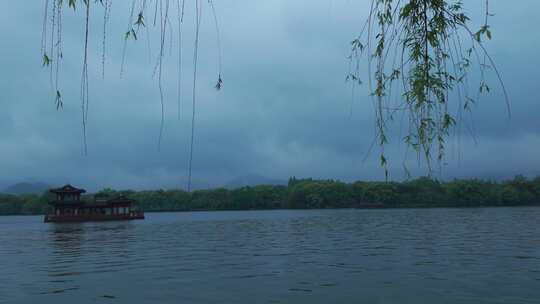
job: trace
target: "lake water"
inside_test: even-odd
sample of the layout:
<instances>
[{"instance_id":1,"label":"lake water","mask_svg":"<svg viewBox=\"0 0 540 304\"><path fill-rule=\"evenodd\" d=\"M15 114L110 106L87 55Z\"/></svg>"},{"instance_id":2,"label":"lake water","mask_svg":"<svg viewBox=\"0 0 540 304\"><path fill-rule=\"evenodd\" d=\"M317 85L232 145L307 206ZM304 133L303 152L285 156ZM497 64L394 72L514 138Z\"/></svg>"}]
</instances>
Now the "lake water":
<instances>
[{"instance_id":1,"label":"lake water","mask_svg":"<svg viewBox=\"0 0 540 304\"><path fill-rule=\"evenodd\" d=\"M0 217L0 303L131 303L411 303L540 303L540 208L481 208L477 209L432 209L206 212L180 213L149 213L145 221L71 224L44 224L41 217Z\"/></svg>"}]
</instances>

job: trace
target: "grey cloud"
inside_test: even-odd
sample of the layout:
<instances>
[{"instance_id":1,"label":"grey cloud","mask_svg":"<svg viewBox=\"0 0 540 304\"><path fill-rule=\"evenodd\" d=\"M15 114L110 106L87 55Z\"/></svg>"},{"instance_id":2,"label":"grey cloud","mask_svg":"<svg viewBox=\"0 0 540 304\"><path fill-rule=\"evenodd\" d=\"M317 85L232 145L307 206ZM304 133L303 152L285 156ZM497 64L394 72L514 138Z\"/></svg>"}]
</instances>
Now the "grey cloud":
<instances>
[{"instance_id":1,"label":"grey cloud","mask_svg":"<svg viewBox=\"0 0 540 304\"><path fill-rule=\"evenodd\" d=\"M383 179L384 174L378 164L378 147L363 161L374 139L373 111L366 87L358 88L352 101L350 86L345 83L349 42L358 32L367 13L367 2L333 1L215 1L221 25L225 89L218 93L212 88L217 76L217 41L208 9L204 13L201 39L194 167L195 182L200 187L221 185L238 176L256 174L283 180L291 175L345 179ZM95 189L107 186L138 189L182 186L186 183L190 128L193 39L192 6L185 23L181 119L177 120L176 81L176 54L167 50L164 73L166 121L161 152L157 148L160 112L156 77L151 76L156 54L156 35L152 35L152 58L148 56L144 34L137 43L128 43L124 78L118 77L122 55L122 36L129 12L128 3L115 2L108 37L108 54L105 80L101 79L101 16L97 13L92 21L90 79L89 156L82 156L79 90L81 69L82 35L81 12L65 11L65 61L61 79L65 98L64 110L56 112L51 95L48 72L41 67L39 52L42 3L10 3L10 14L1 20L0 83L2 110L0 114L0 185L27 179L56 183L71 182ZM497 13L492 19L495 37L489 48L503 74L512 102L512 119L508 121L500 89L495 86L493 76L489 78L495 90L478 104L473 120L477 145L465 131L460 139L452 138L442 177L508 177L516 173L537 174L540 170L537 154L540 150L536 69L540 64L536 53L540 46L540 36L525 36L523 29L536 27L533 7L540 8L536 1L528 1L526 5L498 2L491 9ZM391 132L393 141L386 149L390 159L391 178L403 178L402 161L405 155L397 123ZM425 164L417 165L413 154L407 162L415 175L425 174ZM471 4L472 16L481 16L481 11Z\"/></svg>"}]
</instances>

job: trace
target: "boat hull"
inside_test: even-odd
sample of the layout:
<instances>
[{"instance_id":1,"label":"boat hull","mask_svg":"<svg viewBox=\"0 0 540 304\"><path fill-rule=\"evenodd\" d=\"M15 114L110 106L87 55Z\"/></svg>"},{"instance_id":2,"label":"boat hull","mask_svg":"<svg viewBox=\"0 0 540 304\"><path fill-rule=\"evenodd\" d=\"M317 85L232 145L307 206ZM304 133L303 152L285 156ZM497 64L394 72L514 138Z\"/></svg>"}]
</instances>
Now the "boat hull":
<instances>
[{"instance_id":1,"label":"boat hull","mask_svg":"<svg viewBox=\"0 0 540 304\"><path fill-rule=\"evenodd\" d=\"M145 218L144 213L133 213L131 214L104 215L45 215L44 220L45 223L58 223L81 222L104 221L112 221L135 220L141 220Z\"/></svg>"}]
</instances>

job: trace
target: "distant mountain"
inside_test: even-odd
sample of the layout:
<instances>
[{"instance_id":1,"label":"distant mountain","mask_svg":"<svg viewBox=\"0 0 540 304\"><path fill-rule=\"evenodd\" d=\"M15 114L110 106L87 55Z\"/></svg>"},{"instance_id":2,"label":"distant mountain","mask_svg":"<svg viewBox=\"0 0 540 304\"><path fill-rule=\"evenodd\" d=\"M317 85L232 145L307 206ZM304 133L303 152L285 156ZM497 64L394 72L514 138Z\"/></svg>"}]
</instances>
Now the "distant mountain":
<instances>
[{"instance_id":1,"label":"distant mountain","mask_svg":"<svg viewBox=\"0 0 540 304\"><path fill-rule=\"evenodd\" d=\"M268 178L260 175L251 174L244 176L238 177L228 182L224 187L230 189L238 188L247 186L266 185L286 185L287 181L275 179Z\"/></svg>"},{"instance_id":2,"label":"distant mountain","mask_svg":"<svg viewBox=\"0 0 540 304\"><path fill-rule=\"evenodd\" d=\"M19 195L22 194L41 194L50 188L50 185L44 183L38 182L21 182L23 183L18 183L10 186L4 189L2 192L6 193Z\"/></svg>"}]
</instances>

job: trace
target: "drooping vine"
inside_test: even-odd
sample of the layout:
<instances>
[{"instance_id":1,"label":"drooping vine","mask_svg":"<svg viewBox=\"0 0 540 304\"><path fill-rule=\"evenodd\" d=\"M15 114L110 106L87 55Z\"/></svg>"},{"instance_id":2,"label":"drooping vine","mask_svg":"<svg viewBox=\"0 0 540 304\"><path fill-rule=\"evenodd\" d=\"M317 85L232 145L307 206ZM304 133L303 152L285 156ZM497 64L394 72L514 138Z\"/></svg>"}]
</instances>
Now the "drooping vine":
<instances>
[{"instance_id":1,"label":"drooping vine","mask_svg":"<svg viewBox=\"0 0 540 304\"><path fill-rule=\"evenodd\" d=\"M124 35L121 64L120 71L120 77L122 78L124 71L128 40L131 38L137 40L137 33L133 27L133 18L134 14L135 6L137 0L132 0L130 14L128 21L127 29ZM137 21L135 24L139 27L144 25L144 19L142 11L138 16Z\"/></svg>"},{"instance_id":2,"label":"drooping vine","mask_svg":"<svg viewBox=\"0 0 540 304\"><path fill-rule=\"evenodd\" d=\"M388 141L389 122L400 112L408 119L408 131L403 141L425 159L431 172L433 160L441 161L445 156L446 140L457 125L461 125L462 111L470 111L472 105L478 98L473 98L467 87L469 71L472 64L477 62L481 80L478 93L490 91L483 74L489 69L494 71L499 80L508 105L508 96L499 72L484 45L484 39L491 39L491 30L488 23L489 11L489 0L485 2L486 12L484 25L477 32L469 29L469 19L464 12L461 1L455 0L372 0L368 19L358 38L353 40L351 60L358 60L348 78L358 84L362 82L361 57L367 54L367 81L374 103L376 139L381 149L380 162L388 177L388 163L384 149ZM158 59L152 73L157 74L161 109L161 121L157 148L161 146L165 117L165 97L163 83L164 46L167 36L172 47L173 29L169 15L169 0L132 0L128 26L124 36L120 74L124 73L128 40L137 40L142 26L146 29L148 52L151 57L149 28L145 22L148 8L153 9L153 23L160 31ZM61 93L59 77L63 57L62 40L62 7L66 4L75 11L77 0L45 0L41 49L43 65L50 68L50 77L57 109L64 107L64 98ZM91 0L82 0L85 14L84 51L81 85L81 102L84 154L87 153L87 127L89 108L89 83L88 62ZM195 0L195 40L193 61L192 116L187 189L191 190L192 169L194 145L197 92L197 71L199 38L202 15L202 0ZM185 0L177 0L178 16L178 73L177 90L178 118L180 118L182 71L182 30ZM218 20L213 0L207 0L216 26L219 72L215 88L219 90L223 87L221 41ZM105 76L107 26L111 13L112 0L93 0L101 3L104 8L102 52L102 76Z\"/></svg>"},{"instance_id":3,"label":"drooping vine","mask_svg":"<svg viewBox=\"0 0 540 304\"><path fill-rule=\"evenodd\" d=\"M169 14L170 0L132 0L130 4L130 11L129 18L123 41L120 69L120 78L125 72L126 59L129 40L137 40L141 34L140 30L145 27L148 55L152 57L151 49L150 30L146 23L147 9L151 7L154 27L159 29L160 37L157 57L152 74L157 76L157 82L161 112L161 120L158 139L158 150L161 146L165 122L165 89L163 85L163 76L165 46L168 42L171 54L173 45L173 28ZM77 0L45 0L41 47L43 66L49 68L51 88L54 92L56 108L61 109L64 105L64 98L61 93L60 80L61 62L63 58L62 39L62 9L65 4L75 12L78 5ZM88 153L87 135L89 108L89 57L91 22L92 15L91 2L99 2L104 10L102 24L101 58L101 77L105 78L108 31L111 16L112 0L81 0L84 11L84 48L80 88L83 155ZM193 148L195 133L195 119L197 95L197 70L199 37L202 15L202 4L200 0L195 0L196 11L195 16L196 23L193 68L193 79L192 104L193 108L190 144L188 189L191 189L191 183L193 155ZM183 46L182 27L184 22L185 6L185 0L177 0L178 16L178 72L177 91L178 119L180 119L180 112L182 96L182 50ZM218 54L219 70L216 88L220 89L223 83L222 72L221 44L216 12L213 3L209 0L208 3L211 8L215 23L218 42Z\"/></svg>"},{"instance_id":4,"label":"drooping vine","mask_svg":"<svg viewBox=\"0 0 540 304\"><path fill-rule=\"evenodd\" d=\"M41 54L42 56L46 56L47 46L46 40L47 38L48 20L49 4L49 0L45 0L44 10L43 17L42 33L41 42ZM45 59L45 57L42 58Z\"/></svg>"},{"instance_id":5,"label":"drooping vine","mask_svg":"<svg viewBox=\"0 0 540 304\"><path fill-rule=\"evenodd\" d=\"M104 80L105 76L106 54L107 29L110 17L112 5L113 0L100 0L105 10L104 13L103 23L102 52L102 77Z\"/></svg>"},{"instance_id":6,"label":"drooping vine","mask_svg":"<svg viewBox=\"0 0 540 304\"><path fill-rule=\"evenodd\" d=\"M199 39L200 27L202 16L202 8L200 0L195 0L196 17L195 20L195 41L194 45L193 68L194 66L193 72L192 95L192 112L191 131L190 150L189 154L188 173L188 179L187 188L188 192L191 191L192 181L192 172L193 156L194 146L195 124L196 107L197 77L198 53L199 43Z\"/></svg>"},{"instance_id":7,"label":"drooping vine","mask_svg":"<svg viewBox=\"0 0 540 304\"><path fill-rule=\"evenodd\" d=\"M89 88L88 65L88 58L89 36L90 8L91 4L91 0L83 0L86 9L85 20L85 33L83 63L81 85L81 96L82 118L83 140L83 151L84 155L88 155L87 134L87 127L89 107Z\"/></svg>"},{"instance_id":8,"label":"drooping vine","mask_svg":"<svg viewBox=\"0 0 540 304\"><path fill-rule=\"evenodd\" d=\"M41 46L42 58L43 66L49 68L49 78L51 90L54 92L54 101L57 109L63 108L62 96L59 85L59 77L61 62L63 57L62 50L62 0L47 0L45 3L45 7L43 23ZM47 23L50 17L50 40L49 40Z\"/></svg>"},{"instance_id":9,"label":"drooping vine","mask_svg":"<svg viewBox=\"0 0 540 304\"><path fill-rule=\"evenodd\" d=\"M219 24L213 0L208 0L209 5L211 9L214 21L217 42L218 64L218 79L215 86L216 90L221 90L222 86L223 86L222 73L222 58L221 39L220 35Z\"/></svg>"},{"instance_id":10,"label":"drooping vine","mask_svg":"<svg viewBox=\"0 0 540 304\"><path fill-rule=\"evenodd\" d=\"M54 57L55 47L55 38L57 23L57 12L58 14L56 0L51 3L52 7L51 8L52 12L51 17L51 21L50 42L50 48L49 53L52 57L54 61L55 55ZM52 68L49 70L50 74L50 83L51 87L54 87L54 76L53 78L54 73L54 69Z\"/></svg>"},{"instance_id":11,"label":"drooping vine","mask_svg":"<svg viewBox=\"0 0 540 304\"><path fill-rule=\"evenodd\" d=\"M182 39L183 29L184 11L185 7L185 0L177 0L177 6L178 12L177 10L178 24L178 65L177 78L178 76L177 83L177 116L179 121L181 117L181 108L182 86L182 61L183 55L182 51L183 45Z\"/></svg>"},{"instance_id":12,"label":"drooping vine","mask_svg":"<svg viewBox=\"0 0 540 304\"><path fill-rule=\"evenodd\" d=\"M481 80L478 90L479 94L490 90L484 79L484 73L489 68L494 70L503 90L507 104L509 99L500 74L485 47L483 39L491 39L491 32L488 22L488 0L486 2L486 18L483 26L477 31L473 32L469 27L469 18L465 13L461 1L441 0L372 0L368 19L358 37L352 41L351 60L357 60L356 68L347 78L357 84L361 83L360 61L367 55L367 75L369 90L374 102L375 127L377 142L380 148L380 162L388 179L388 162L384 146L389 143L389 124L399 112L408 117L408 131L403 140L407 147L417 152L418 157L425 159L430 175L434 159L439 165L445 157L446 141L456 125L460 124L462 110L471 110L471 104L476 101L467 89L469 71L475 62L480 72ZM392 94L397 92L401 93L397 97ZM467 39L467 47L463 40Z\"/></svg>"},{"instance_id":13,"label":"drooping vine","mask_svg":"<svg viewBox=\"0 0 540 304\"><path fill-rule=\"evenodd\" d=\"M160 128L158 140L158 151L161 147L161 143L163 134L165 116L164 101L164 95L162 83L162 73L164 53L165 41L168 18L169 8L169 0L165 0L165 8L163 8L163 0L159 0L160 8L160 14L161 18L160 22L161 30L161 39L159 56L158 61L158 84L160 96L161 115Z\"/></svg>"},{"instance_id":14,"label":"drooping vine","mask_svg":"<svg viewBox=\"0 0 540 304\"><path fill-rule=\"evenodd\" d=\"M55 97L55 102L57 109L63 107L62 96L60 92L59 80L60 78L60 67L63 55L62 54L62 8L61 1L56 2L57 26L57 30L55 47L56 51L56 57L55 55L56 63L55 67L54 84L56 94Z\"/></svg>"}]
</instances>

